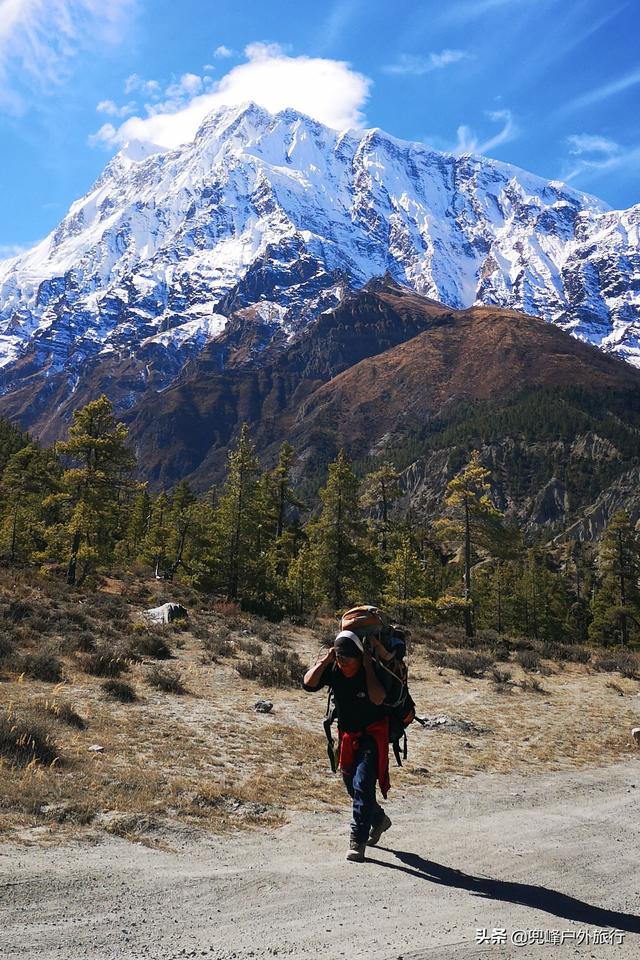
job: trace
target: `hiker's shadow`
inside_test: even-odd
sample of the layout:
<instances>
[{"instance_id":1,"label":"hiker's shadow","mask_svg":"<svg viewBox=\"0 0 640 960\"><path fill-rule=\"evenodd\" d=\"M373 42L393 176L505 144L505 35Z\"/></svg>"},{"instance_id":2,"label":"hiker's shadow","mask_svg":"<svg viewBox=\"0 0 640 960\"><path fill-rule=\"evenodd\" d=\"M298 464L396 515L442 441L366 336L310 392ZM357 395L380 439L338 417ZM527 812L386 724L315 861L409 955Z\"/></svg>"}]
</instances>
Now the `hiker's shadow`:
<instances>
[{"instance_id":1,"label":"hiker's shadow","mask_svg":"<svg viewBox=\"0 0 640 960\"><path fill-rule=\"evenodd\" d=\"M420 879L436 884L459 888L477 896L509 902L544 911L555 916L586 924L640 934L640 917L595 906L555 890L541 886L474 876L425 859L416 854L383 847L378 847L396 856L404 865L367 857L369 861L391 869L398 870Z\"/></svg>"}]
</instances>

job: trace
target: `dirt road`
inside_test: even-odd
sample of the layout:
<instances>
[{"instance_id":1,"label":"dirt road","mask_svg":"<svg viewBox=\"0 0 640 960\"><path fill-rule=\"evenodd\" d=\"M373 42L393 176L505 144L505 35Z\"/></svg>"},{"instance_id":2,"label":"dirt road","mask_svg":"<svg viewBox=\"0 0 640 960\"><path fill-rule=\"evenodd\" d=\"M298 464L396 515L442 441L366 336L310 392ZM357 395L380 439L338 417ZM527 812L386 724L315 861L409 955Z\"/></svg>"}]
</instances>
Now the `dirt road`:
<instances>
[{"instance_id":1,"label":"dirt road","mask_svg":"<svg viewBox=\"0 0 640 960\"><path fill-rule=\"evenodd\" d=\"M623 765L546 775L542 778L483 776L460 780L446 789L413 793L403 801L398 788L386 806L394 825L362 866L345 862L347 814L296 815L285 827L267 833L249 832L195 841L178 834L166 838L172 851L153 849L116 838L51 847L0 846L0 956L5 960L169 960L205 956L213 960L283 957L398 960L464 960L479 957L543 960L547 957L630 958L640 956L640 817L640 758Z\"/></svg>"}]
</instances>

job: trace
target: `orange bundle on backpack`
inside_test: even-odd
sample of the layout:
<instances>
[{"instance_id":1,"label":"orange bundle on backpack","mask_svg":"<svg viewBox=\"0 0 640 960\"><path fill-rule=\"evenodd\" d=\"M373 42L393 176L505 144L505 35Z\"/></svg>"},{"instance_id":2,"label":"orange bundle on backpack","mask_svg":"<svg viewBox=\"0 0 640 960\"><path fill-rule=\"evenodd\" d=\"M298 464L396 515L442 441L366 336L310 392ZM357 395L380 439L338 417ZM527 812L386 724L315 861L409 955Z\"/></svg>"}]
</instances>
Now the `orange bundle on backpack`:
<instances>
[{"instance_id":1,"label":"orange bundle on backpack","mask_svg":"<svg viewBox=\"0 0 640 960\"><path fill-rule=\"evenodd\" d=\"M377 607L369 605L363 605L352 608L344 613L341 620L341 630L349 630L362 637L374 634L382 635L388 628L387 618Z\"/></svg>"}]
</instances>

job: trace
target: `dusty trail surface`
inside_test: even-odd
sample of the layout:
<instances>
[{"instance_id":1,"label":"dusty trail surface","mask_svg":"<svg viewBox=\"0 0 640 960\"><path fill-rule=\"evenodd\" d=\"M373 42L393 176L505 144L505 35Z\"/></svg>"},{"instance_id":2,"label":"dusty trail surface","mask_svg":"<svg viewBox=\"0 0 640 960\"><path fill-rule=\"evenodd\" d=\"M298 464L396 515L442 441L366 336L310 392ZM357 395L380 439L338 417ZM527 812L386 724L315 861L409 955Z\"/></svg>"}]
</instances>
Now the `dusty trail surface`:
<instances>
[{"instance_id":1,"label":"dusty trail surface","mask_svg":"<svg viewBox=\"0 0 640 960\"><path fill-rule=\"evenodd\" d=\"M387 806L394 824L364 865L345 862L347 816L324 813L297 815L284 827L267 833L250 832L197 840L173 833L165 838L168 849L159 850L115 838L56 846L0 846L0 956L5 960L166 960L202 956L217 960L282 957L307 958L352 958L464 960L477 957L542 960L546 957L629 958L640 956L640 875L638 868L640 793L640 758L611 767L547 774L542 777L484 776L459 780L446 789L412 792L402 801L400 788ZM622 943L600 943L603 928L615 928L623 934ZM507 943L479 943L477 931L486 928L487 936ZM532 942L514 945L514 932L523 931ZM545 935L565 943L534 942Z\"/></svg>"}]
</instances>

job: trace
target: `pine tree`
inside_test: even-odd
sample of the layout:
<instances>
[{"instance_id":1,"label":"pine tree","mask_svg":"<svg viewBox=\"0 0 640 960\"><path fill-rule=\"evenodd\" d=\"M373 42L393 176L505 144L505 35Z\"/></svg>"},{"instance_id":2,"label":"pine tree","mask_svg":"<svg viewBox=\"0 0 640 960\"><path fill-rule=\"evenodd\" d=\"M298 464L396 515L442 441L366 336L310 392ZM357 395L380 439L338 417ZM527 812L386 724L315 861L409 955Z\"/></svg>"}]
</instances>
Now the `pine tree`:
<instances>
[{"instance_id":1,"label":"pine tree","mask_svg":"<svg viewBox=\"0 0 640 960\"><path fill-rule=\"evenodd\" d=\"M489 551L497 552L502 548L507 536L501 521L501 513L493 505L490 498L489 470L483 467L479 451L474 451L468 463L459 474L449 481L444 502L450 516L437 521L438 534L443 541L462 542L463 574L464 620L466 636L472 637L474 633L472 602L472 566L475 547L482 546Z\"/></svg>"},{"instance_id":2,"label":"pine tree","mask_svg":"<svg viewBox=\"0 0 640 960\"><path fill-rule=\"evenodd\" d=\"M30 561L43 546L45 515L43 504L54 491L59 472L56 458L52 450L41 450L37 445L30 443L11 456L5 467L0 484L0 538L3 549L11 563L17 560Z\"/></svg>"},{"instance_id":3,"label":"pine tree","mask_svg":"<svg viewBox=\"0 0 640 960\"><path fill-rule=\"evenodd\" d=\"M386 583L383 596L385 604L402 623L412 619L414 614L424 619L435 611L435 604L430 592L424 567L414 544L409 536L404 535L391 561L385 566Z\"/></svg>"},{"instance_id":4,"label":"pine tree","mask_svg":"<svg viewBox=\"0 0 640 960\"><path fill-rule=\"evenodd\" d=\"M622 511L613 516L602 539L598 559L601 576L601 581L595 593L592 606L593 620L589 629L589 638L600 643L621 643L625 645L640 638L640 541L627 513Z\"/></svg>"},{"instance_id":5,"label":"pine tree","mask_svg":"<svg viewBox=\"0 0 640 960\"><path fill-rule=\"evenodd\" d=\"M221 494L216 514L215 528L217 560L221 585L230 599L246 598L255 592L255 586L261 575L260 568L264 563L263 542L263 526L265 507L261 482L261 470L249 432L248 425L243 424L236 448L229 454L227 478Z\"/></svg>"},{"instance_id":6,"label":"pine tree","mask_svg":"<svg viewBox=\"0 0 640 960\"><path fill-rule=\"evenodd\" d=\"M163 577L168 565L170 534L169 516L170 506L168 495L163 490L151 504L148 516L144 524L146 531L141 544L140 559L152 566L156 579Z\"/></svg>"},{"instance_id":7,"label":"pine tree","mask_svg":"<svg viewBox=\"0 0 640 960\"><path fill-rule=\"evenodd\" d=\"M322 508L320 516L309 525L308 532L311 548L311 560L315 572L317 593L329 602L336 608L343 606L346 599L357 590L369 585L372 572L372 559L364 541L365 527L360 515L358 492L358 482L345 452L341 450L336 460L329 465L327 483L320 493Z\"/></svg>"},{"instance_id":8,"label":"pine tree","mask_svg":"<svg viewBox=\"0 0 640 960\"><path fill-rule=\"evenodd\" d=\"M388 560L388 548L390 532L390 511L400 495L400 476L391 462L385 461L379 468L365 477L362 484L361 503L364 508L379 511L379 519L373 522L374 529L379 530L380 550L383 563Z\"/></svg>"},{"instance_id":9,"label":"pine tree","mask_svg":"<svg viewBox=\"0 0 640 960\"><path fill-rule=\"evenodd\" d=\"M120 504L122 491L131 488L130 474L135 463L134 458L126 445L127 428L114 419L112 404L105 395L75 412L67 441L56 443L56 453L73 465L63 471L60 481L61 493L53 495L66 507L66 518L52 539L58 546L65 545L67 556L67 583L74 585L78 578L78 564L82 565L81 580L99 565L110 561L122 518Z\"/></svg>"}]
</instances>

